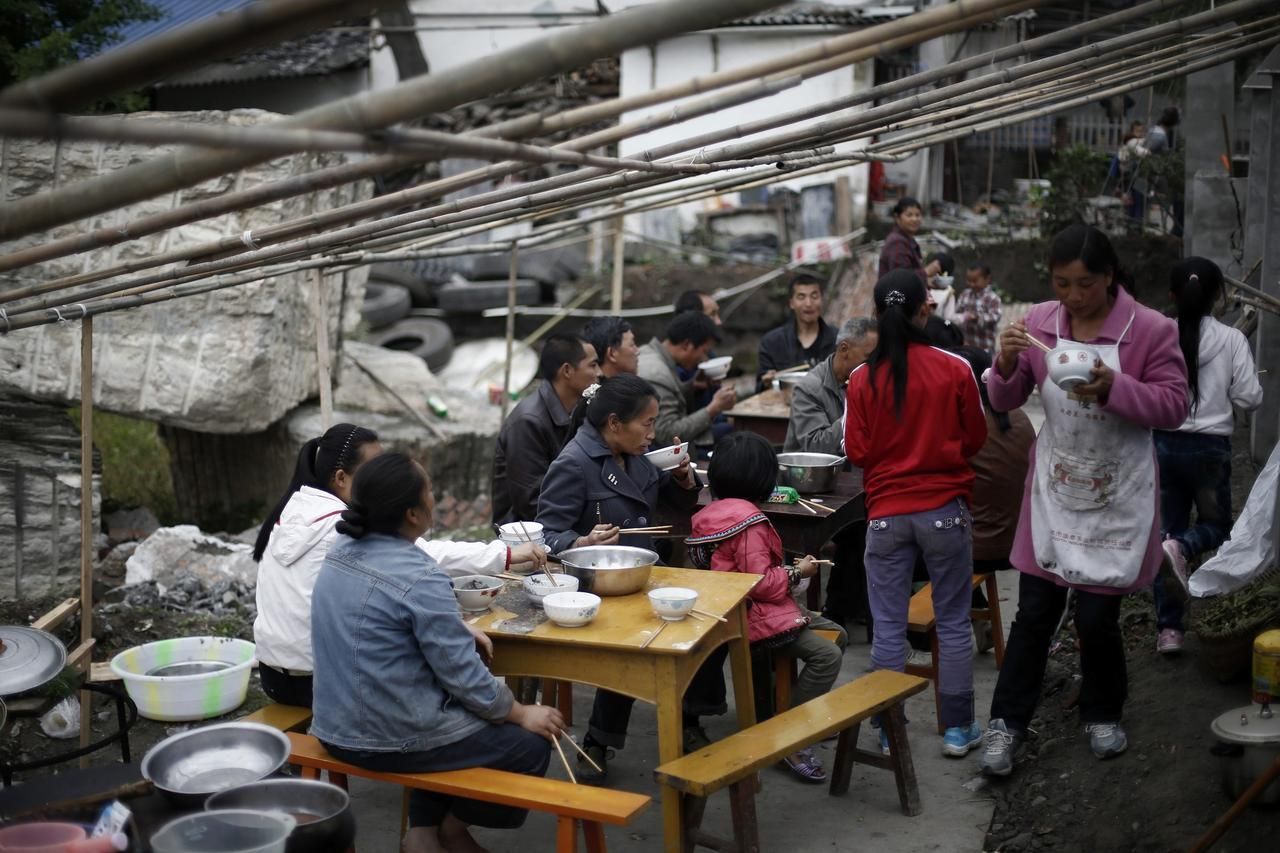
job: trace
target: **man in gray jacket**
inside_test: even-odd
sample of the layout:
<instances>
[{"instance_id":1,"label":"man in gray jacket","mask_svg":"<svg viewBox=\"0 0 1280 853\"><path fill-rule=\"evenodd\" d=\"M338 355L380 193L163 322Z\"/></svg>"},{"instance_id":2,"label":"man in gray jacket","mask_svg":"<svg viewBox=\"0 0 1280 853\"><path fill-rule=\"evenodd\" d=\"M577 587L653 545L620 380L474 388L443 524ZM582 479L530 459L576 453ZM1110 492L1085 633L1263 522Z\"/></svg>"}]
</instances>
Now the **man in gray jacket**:
<instances>
[{"instance_id":1,"label":"man in gray jacket","mask_svg":"<svg viewBox=\"0 0 1280 853\"><path fill-rule=\"evenodd\" d=\"M733 386L724 385L715 393L706 407L691 411L691 384L681 381L676 368L695 371L713 346L721 340L718 328L711 318L699 312L686 312L676 316L669 325L664 340L653 339L640 350L637 375L651 383L657 391L659 408L655 430L655 449L672 444L676 435L701 447L712 445L711 423L715 416L731 408L736 400Z\"/></svg>"},{"instance_id":2,"label":"man in gray jacket","mask_svg":"<svg viewBox=\"0 0 1280 853\"><path fill-rule=\"evenodd\" d=\"M856 317L845 322L837 334L835 351L828 358L816 365L794 389L789 423L783 452L815 452L843 455L845 387L852 371L862 364L876 345L878 338L875 320L865 317Z\"/></svg>"}]
</instances>

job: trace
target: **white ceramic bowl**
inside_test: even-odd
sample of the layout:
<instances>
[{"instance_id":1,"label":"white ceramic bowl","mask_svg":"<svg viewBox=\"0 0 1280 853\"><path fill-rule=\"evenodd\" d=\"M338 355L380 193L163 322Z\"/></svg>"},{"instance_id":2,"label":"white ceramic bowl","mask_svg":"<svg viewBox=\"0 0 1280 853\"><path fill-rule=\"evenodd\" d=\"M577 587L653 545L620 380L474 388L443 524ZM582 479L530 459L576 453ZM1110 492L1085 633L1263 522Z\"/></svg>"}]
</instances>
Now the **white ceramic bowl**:
<instances>
[{"instance_id":1,"label":"white ceramic bowl","mask_svg":"<svg viewBox=\"0 0 1280 853\"><path fill-rule=\"evenodd\" d=\"M549 577L544 573L538 572L524 578L523 587L531 602L537 606L542 606L542 599L548 595L563 592L576 592L579 587L579 579L569 574L553 574Z\"/></svg>"},{"instance_id":2,"label":"white ceramic bowl","mask_svg":"<svg viewBox=\"0 0 1280 853\"><path fill-rule=\"evenodd\" d=\"M672 445L647 452L644 456L657 468L663 471L672 470L680 465L689 458L689 442L683 442L679 445Z\"/></svg>"},{"instance_id":3,"label":"white ceramic bowl","mask_svg":"<svg viewBox=\"0 0 1280 853\"><path fill-rule=\"evenodd\" d=\"M159 721L191 721L221 716L240 706L245 699L256 647L252 642L233 638L206 636L162 640L131 648L116 655L111 661L111 669L123 682L141 717Z\"/></svg>"},{"instance_id":4,"label":"white ceramic bowl","mask_svg":"<svg viewBox=\"0 0 1280 853\"><path fill-rule=\"evenodd\" d=\"M692 589L676 587L665 587L652 590L647 594L655 613L662 619L668 621L679 621L685 618L695 606L698 598L698 593Z\"/></svg>"},{"instance_id":5,"label":"white ceramic bowl","mask_svg":"<svg viewBox=\"0 0 1280 853\"><path fill-rule=\"evenodd\" d=\"M940 274L934 278L934 283L937 288L949 288L953 286L954 282L954 276L944 274Z\"/></svg>"},{"instance_id":6,"label":"white ceramic bowl","mask_svg":"<svg viewBox=\"0 0 1280 853\"><path fill-rule=\"evenodd\" d=\"M541 542L544 537L544 530L542 524L530 521L505 523L499 526L499 536L505 542L523 543L530 541Z\"/></svg>"},{"instance_id":7,"label":"white ceramic bowl","mask_svg":"<svg viewBox=\"0 0 1280 853\"><path fill-rule=\"evenodd\" d=\"M724 356L710 359L699 364L698 367L710 380L721 380L726 377L733 361L733 356Z\"/></svg>"},{"instance_id":8,"label":"white ceramic bowl","mask_svg":"<svg viewBox=\"0 0 1280 853\"><path fill-rule=\"evenodd\" d=\"M1093 378L1091 372L1099 357L1098 351L1090 346L1073 343L1056 347L1045 355L1047 370L1049 379L1064 390L1071 390L1078 385L1091 382Z\"/></svg>"},{"instance_id":9,"label":"white ceramic bowl","mask_svg":"<svg viewBox=\"0 0 1280 853\"><path fill-rule=\"evenodd\" d=\"M542 601L545 612L549 619L561 627L578 627L590 623L598 614L601 602L601 598L593 593L576 592L558 592L544 596Z\"/></svg>"},{"instance_id":10,"label":"white ceramic bowl","mask_svg":"<svg viewBox=\"0 0 1280 853\"><path fill-rule=\"evenodd\" d=\"M458 577L452 579L455 596L464 611L473 612L487 611L505 584L500 579L485 575L467 575Z\"/></svg>"}]
</instances>

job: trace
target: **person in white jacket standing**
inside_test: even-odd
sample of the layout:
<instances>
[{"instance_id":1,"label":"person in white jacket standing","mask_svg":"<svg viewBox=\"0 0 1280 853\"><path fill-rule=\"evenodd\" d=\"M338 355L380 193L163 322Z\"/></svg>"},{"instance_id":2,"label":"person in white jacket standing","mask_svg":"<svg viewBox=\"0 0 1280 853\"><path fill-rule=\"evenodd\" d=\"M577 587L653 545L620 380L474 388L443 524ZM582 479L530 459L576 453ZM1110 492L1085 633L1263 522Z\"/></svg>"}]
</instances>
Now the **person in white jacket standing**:
<instances>
[{"instance_id":1,"label":"person in white jacket standing","mask_svg":"<svg viewBox=\"0 0 1280 853\"><path fill-rule=\"evenodd\" d=\"M311 599L316 580L329 549L337 537L336 525L351 499L351 485L359 466L384 452L375 432L349 423L339 423L302 446L291 484L275 508L264 520L255 544L254 559L259 562L254 633L262 689L273 701L311 708L313 660L311 633ZM416 543L449 575L499 574L515 563L545 564L545 554L539 546L522 545L512 549L498 541L488 543L435 541L419 538Z\"/></svg>"},{"instance_id":2,"label":"person in white jacket standing","mask_svg":"<svg viewBox=\"0 0 1280 853\"><path fill-rule=\"evenodd\" d=\"M1157 579L1153 589L1158 627L1157 650L1163 654L1176 654L1182 650L1188 561L1217 548L1228 538L1232 522L1231 483L1231 436L1234 430L1233 406L1249 412L1259 407L1263 397L1248 342L1242 333L1212 318L1212 311L1223 291L1224 276L1216 264L1202 257L1189 257L1176 264L1171 273L1170 297L1176 306L1180 347L1186 360L1191 408L1188 418L1176 432L1155 431L1154 438L1159 466L1162 527L1165 554L1164 579Z\"/></svg>"}]
</instances>

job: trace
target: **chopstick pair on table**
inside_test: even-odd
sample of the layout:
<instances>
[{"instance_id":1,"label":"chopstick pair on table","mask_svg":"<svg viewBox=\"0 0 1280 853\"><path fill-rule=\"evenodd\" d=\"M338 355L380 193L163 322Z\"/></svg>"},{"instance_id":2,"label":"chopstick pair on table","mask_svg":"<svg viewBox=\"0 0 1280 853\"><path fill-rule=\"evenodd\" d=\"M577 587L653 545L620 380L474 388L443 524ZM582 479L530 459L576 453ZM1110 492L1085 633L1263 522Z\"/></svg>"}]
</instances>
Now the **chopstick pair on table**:
<instances>
[{"instance_id":1,"label":"chopstick pair on table","mask_svg":"<svg viewBox=\"0 0 1280 853\"><path fill-rule=\"evenodd\" d=\"M802 498L798 498L797 502L812 514L820 514L819 509L829 514L836 511L830 507Z\"/></svg>"}]
</instances>

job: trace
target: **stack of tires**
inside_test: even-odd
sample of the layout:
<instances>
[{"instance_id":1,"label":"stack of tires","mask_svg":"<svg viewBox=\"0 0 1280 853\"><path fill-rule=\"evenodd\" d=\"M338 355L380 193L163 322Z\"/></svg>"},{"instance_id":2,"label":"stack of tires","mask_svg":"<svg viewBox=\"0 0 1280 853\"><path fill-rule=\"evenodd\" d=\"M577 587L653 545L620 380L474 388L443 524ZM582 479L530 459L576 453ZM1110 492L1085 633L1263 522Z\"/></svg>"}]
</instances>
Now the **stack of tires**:
<instances>
[{"instance_id":1,"label":"stack of tires","mask_svg":"<svg viewBox=\"0 0 1280 853\"><path fill-rule=\"evenodd\" d=\"M422 358L433 372L438 372L447 365L452 355L454 344L452 332L446 323L437 318L408 316L413 307L429 304L431 297L431 283L406 264L378 264L371 268L361 312L363 321L369 331L368 342L375 345L412 353Z\"/></svg>"}]
</instances>

